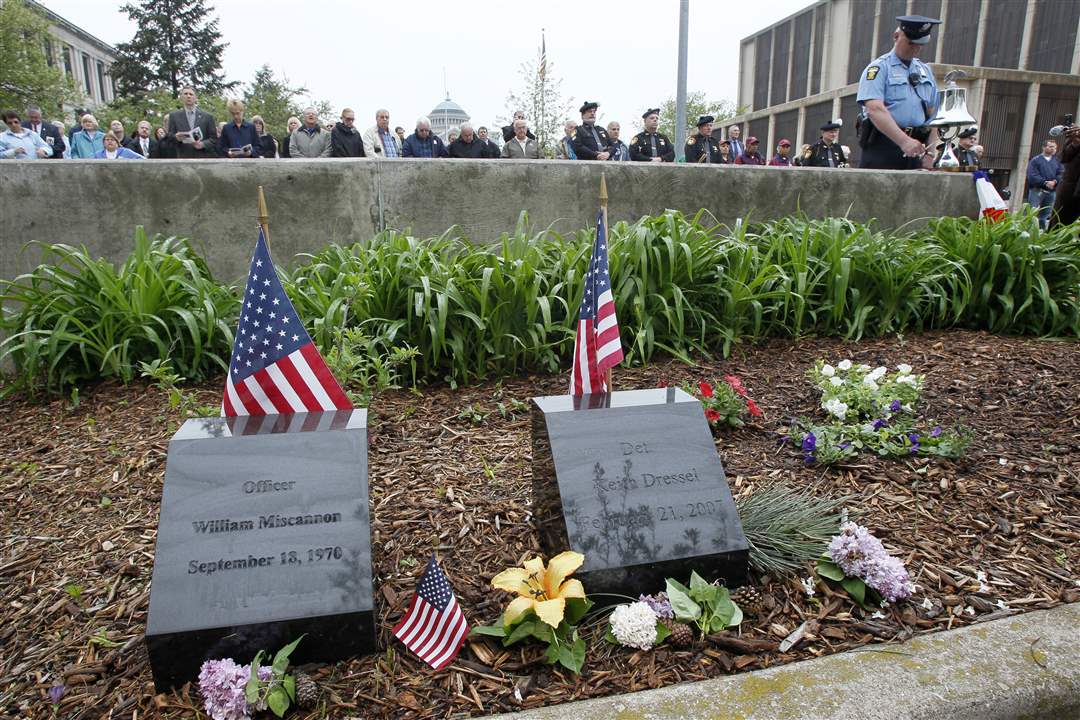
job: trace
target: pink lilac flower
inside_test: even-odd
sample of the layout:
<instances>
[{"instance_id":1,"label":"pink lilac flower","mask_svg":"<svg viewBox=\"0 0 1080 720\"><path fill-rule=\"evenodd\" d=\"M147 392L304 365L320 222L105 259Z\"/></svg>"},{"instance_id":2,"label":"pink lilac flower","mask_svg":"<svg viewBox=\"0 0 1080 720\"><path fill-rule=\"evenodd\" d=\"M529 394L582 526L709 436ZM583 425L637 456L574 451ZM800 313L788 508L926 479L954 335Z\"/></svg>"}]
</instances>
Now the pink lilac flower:
<instances>
[{"instance_id":1,"label":"pink lilac flower","mask_svg":"<svg viewBox=\"0 0 1080 720\"><path fill-rule=\"evenodd\" d=\"M873 559L868 565L864 581L871 587L878 592L886 602L893 603L910 597L911 591L909 576L901 560L895 557L887 555L883 555Z\"/></svg>"},{"instance_id":2,"label":"pink lilac flower","mask_svg":"<svg viewBox=\"0 0 1080 720\"><path fill-rule=\"evenodd\" d=\"M889 603L910 597L911 591L910 579L902 561L888 554L880 541L876 538L864 527L849 521L842 524L840 534L834 537L829 546L829 554L832 559L848 576L862 578L868 586L877 591Z\"/></svg>"},{"instance_id":3,"label":"pink lilac flower","mask_svg":"<svg viewBox=\"0 0 1080 720\"><path fill-rule=\"evenodd\" d=\"M250 675L250 667L237 665L232 659L207 660L201 668L198 681L199 691L204 700L204 710L214 720L250 720L250 708L245 697L245 687Z\"/></svg>"}]
</instances>

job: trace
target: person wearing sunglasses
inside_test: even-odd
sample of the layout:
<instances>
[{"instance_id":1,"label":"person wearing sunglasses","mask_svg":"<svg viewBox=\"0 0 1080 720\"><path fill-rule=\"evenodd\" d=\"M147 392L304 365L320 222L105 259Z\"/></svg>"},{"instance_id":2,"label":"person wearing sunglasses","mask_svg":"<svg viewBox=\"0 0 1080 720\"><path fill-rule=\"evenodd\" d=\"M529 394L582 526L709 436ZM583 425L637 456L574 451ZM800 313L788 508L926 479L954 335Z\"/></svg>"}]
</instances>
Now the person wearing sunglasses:
<instances>
[{"instance_id":1,"label":"person wearing sunglasses","mask_svg":"<svg viewBox=\"0 0 1080 720\"><path fill-rule=\"evenodd\" d=\"M18 114L12 110L5 110L0 115L7 128L0 135L0 159L34 160L52 157L53 149L36 132L22 127Z\"/></svg>"}]
</instances>

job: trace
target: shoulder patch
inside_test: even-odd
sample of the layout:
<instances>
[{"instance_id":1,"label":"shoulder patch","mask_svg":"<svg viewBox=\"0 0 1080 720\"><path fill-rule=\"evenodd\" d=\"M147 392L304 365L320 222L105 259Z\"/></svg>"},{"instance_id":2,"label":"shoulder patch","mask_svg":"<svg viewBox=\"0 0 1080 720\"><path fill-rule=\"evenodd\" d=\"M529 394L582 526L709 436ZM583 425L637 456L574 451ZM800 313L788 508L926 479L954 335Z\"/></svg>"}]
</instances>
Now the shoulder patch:
<instances>
[{"instance_id":1,"label":"shoulder patch","mask_svg":"<svg viewBox=\"0 0 1080 720\"><path fill-rule=\"evenodd\" d=\"M880 70L878 65L872 65L867 68L866 74L866 79L871 81L875 79L878 74Z\"/></svg>"}]
</instances>

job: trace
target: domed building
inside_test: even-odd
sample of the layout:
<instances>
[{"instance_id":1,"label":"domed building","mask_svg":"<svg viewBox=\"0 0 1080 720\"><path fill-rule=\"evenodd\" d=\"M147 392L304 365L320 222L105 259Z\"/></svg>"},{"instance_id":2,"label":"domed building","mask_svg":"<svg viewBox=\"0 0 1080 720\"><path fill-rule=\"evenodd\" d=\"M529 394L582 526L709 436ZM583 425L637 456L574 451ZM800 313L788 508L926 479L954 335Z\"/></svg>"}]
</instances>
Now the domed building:
<instances>
[{"instance_id":1,"label":"domed building","mask_svg":"<svg viewBox=\"0 0 1080 720\"><path fill-rule=\"evenodd\" d=\"M458 128L463 123L468 121L470 117L461 106L451 100L448 93L446 99L438 104L428 115L431 122L432 132L446 140L447 132L452 128Z\"/></svg>"}]
</instances>

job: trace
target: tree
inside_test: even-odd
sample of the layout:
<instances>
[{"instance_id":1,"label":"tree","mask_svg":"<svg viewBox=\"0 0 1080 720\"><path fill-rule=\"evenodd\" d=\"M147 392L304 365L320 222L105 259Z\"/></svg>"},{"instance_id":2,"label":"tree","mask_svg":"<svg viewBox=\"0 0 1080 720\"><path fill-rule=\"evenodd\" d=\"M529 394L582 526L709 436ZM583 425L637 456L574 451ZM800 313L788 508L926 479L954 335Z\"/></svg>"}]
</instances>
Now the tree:
<instances>
[{"instance_id":1,"label":"tree","mask_svg":"<svg viewBox=\"0 0 1080 720\"><path fill-rule=\"evenodd\" d=\"M46 18L20 0L9 0L0 3L0 107L21 110L33 103L44 109L46 115L61 112L63 103L77 100L78 94L71 82L58 67L49 67L46 45L52 43Z\"/></svg>"},{"instance_id":2,"label":"tree","mask_svg":"<svg viewBox=\"0 0 1080 720\"><path fill-rule=\"evenodd\" d=\"M265 63L256 73L253 81L248 84L244 91L243 97L246 107L246 116L249 120L254 114L262 117L269 131L279 137L286 131L287 121L290 116L299 116L304 106L300 102L300 98L308 92L306 87L290 87L287 78L277 79L269 65ZM314 107L321 112L329 113L329 103L316 103Z\"/></svg>"},{"instance_id":3,"label":"tree","mask_svg":"<svg viewBox=\"0 0 1080 720\"><path fill-rule=\"evenodd\" d=\"M563 134L563 125L572 108L573 97L562 99L561 88L562 80L553 74L554 63L549 59L546 64L546 77L542 78L538 72L536 62L531 61L520 64L519 72L524 82L524 89L520 92L511 91L507 97L508 117L498 119L501 123L510 124L515 110L524 111L531 130L535 134L542 153L553 157L555 144Z\"/></svg>"},{"instance_id":4,"label":"tree","mask_svg":"<svg viewBox=\"0 0 1080 720\"><path fill-rule=\"evenodd\" d=\"M168 89L175 98L184 86L190 84L199 92L218 94L237 85L225 81L222 68L222 55L227 44L222 42L217 19L212 16L213 9L203 0L141 0L138 4L126 4L121 8L138 28L131 41L117 45L119 59L111 69L121 95L131 96L162 88Z\"/></svg>"},{"instance_id":5,"label":"tree","mask_svg":"<svg viewBox=\"0 0 1080 720\"><path fill-rule=\"evenodd\" d=\"M687 93L686 108L687 136L696 133L696 123L699 117L706 115L712 115L715 119L716 127L721 127L724 121L735 116L739 111L732 102L724 100L718 101L708 101L704 92L695 91ZM661 107L658 131L664 134L674 142L676 138L676 99L672 97L665 101ZM638 132L644 129L643 121L639 118L634 124ZM677 151L681 157L681 147Z\"/></svg>"}]
</instances>

